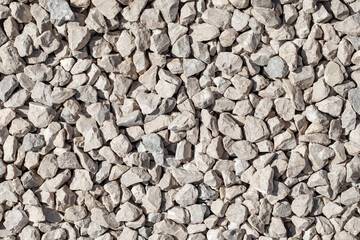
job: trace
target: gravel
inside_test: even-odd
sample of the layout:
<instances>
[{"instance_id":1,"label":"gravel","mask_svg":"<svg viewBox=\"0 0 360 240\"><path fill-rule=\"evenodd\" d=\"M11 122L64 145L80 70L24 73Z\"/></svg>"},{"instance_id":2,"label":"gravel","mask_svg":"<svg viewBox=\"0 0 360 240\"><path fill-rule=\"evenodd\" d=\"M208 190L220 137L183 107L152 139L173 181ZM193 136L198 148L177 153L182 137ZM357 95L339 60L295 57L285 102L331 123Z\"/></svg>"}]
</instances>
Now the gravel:
<instances>
[{"instance_id":1,"label":"gravel","mask_svg":"<svg viewBox=\"0 0 360 240\"><path fill-rule=\"evenodd\" d=\"M360 108L360 0L316 0L44 0L21 1L2 0L0 4L0 125L0 240L23 240L155 240L326 239L345 240L360 239L360 127L358 118Z\"/></svg>"}]
</instances>

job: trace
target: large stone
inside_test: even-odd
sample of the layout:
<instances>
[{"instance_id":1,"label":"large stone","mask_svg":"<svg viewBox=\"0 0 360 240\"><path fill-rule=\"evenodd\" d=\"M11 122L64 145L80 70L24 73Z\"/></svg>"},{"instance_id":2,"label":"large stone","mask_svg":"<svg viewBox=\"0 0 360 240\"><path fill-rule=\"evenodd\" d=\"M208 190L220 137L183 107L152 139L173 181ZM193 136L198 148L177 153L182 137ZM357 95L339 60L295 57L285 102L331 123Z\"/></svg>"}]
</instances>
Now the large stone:
<instances>
[{"instance_id":1,"label":"large stone","mask_svg":"<svg viewBox=\"0 0 360 240\"><path fill-rule=\"evenodd\" d=\"M24 150L25 151L34 151L34 152L39 150L46 145L45 144L44 138L42 135L38 134L35 134L29 133L25 135L23 139L22 147Z\"/></svg>"},{"instance_id":2,"label":"large stone","mask_svg":"<svg viewBox=\"0 0 360 240\"><path fill-rule=\"evenodd\" d=\"M195 117L191 112L185 111L177 117L169 124L168 129L176 132L189 130L196 125L196 121Z\"/></svg>"},{"instance_id":3,"label":"large stone","mask_svg":"<svg viewBox=\"0 0 360 240\"><path fill-rule=\"evenodd\" d=\"M154 7L160 10L165 21L165 22L170 23L175 21L178 14L179 0L156 0L154 3Z\"/></svg>"}]
</instances>

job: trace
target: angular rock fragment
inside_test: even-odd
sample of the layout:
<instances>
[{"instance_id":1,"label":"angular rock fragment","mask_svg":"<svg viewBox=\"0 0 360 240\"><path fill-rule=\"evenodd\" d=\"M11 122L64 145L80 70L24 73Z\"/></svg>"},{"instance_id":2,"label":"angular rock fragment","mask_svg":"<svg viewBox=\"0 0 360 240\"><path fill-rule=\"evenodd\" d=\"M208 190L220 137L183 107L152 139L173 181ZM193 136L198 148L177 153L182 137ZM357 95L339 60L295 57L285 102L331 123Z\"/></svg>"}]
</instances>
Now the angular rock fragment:
<instances>
[{"instance_id":1,"label":"angular rock fragment","mask_svg":"<svg viewBox=\"0 0 360 240\"><path fill-rule=\"evenodd\" d=\"M132 146L130 142L127 137L123 135L119 135L111 140L110 145L111 149L120 157L125 157L127 153L131 152Z\"/></svg>"},{"instance_id":2,"label":"angular rock fragment","mask_svg":"<svg viewBox=\"0 0 360 240\"><path fill-rule=\"evenodd\" d=\"M351 104L353 109L359 114L360 114L360 100L359 96L360 90L359 88L354 88L350 90L349 89L348 96L348 100Z\"/></svg>"},{"instance_id":3,"label":"angular rock fragment","mask_svg":"<svg viewBox=\"0 0 360 240\"><path fill-rule=\"evenodd\" d=\"M54 52L60 48L61 44L60 42L50 30L44 31L41 35L36 38L36 42L35 43L39 45L43 49L45 53L49 54L53 52ZM30 51L31 51L31 47L28 47L28 50L25 50L30 53L29 55L31 55ZM29 54L25 52L25 56Z\"/></svg>"},{"instance_id":4,"label":"angular rock fragment","mask_svg":"<svg viewBox=\"0 0 360 240\"><path fill-rule=\"evenodd\" d=\"M303 217L309 214L313 206L313 200L312 196L306 194L302 194L295 198L291 205L291 208L294 213L299 217Z\"/></svg>"},{"instance_id":5,"label":"angular rock fragment","mask_svg":"<svg viewBox=\"0 0 360 240\"><path fill-rule=\"evenodd\" d=\"M51 122L54 118L56 113L52 108L46 106L39 103L36 103L33 102L29 103L29 105L28 119L35 127L42 128L47 127Z\"/></svg>"},{"instance_id":6,"label":"angular rock fragment","mask_svg":"<svg viewBox=\"0 0 360 240\"><path fill-rule=\"evenodd\" d=\"M270 78L284 78L288 73L289 72L288 67L286 63L281 57L277 56L270 58L267 65L265 68L264 68L267 74L268 74Z\"/></svg>"},{"instance_id":7,"label":"angular rock fragment","mask_svg":"<svg viewBox=\"0 0 360 240\"><path fill-rule=\"evenodd\" d=\"M141 208L137 207L134 205L128 202L126 202L126 203L122 205L120 209L117 213L116 216L116 220L118 221L127 222L131 222L137 219L142 213L142 212Z\"/></svg>"},{"instance_id":8,"label":"angular rock fragment","mask_svg":"<svg viewBox=\"0 0 360 240\"><path fill-rule=\"evenodd\" d=\"M312 66L305 66L301 68L299 68L294 72L290 72L289 74L289 78L292 83L296 86L303 90L308 88L313 84L315 77L315 75L314 70Z\"/></svg>"},{"instance_id":9,"label":"angular rock fragment","mask_svg":"<svg viewBox=\"0 0 360 240\"><path fill-rule=\"evenodd\" d=\"M343 82L344 78L342 71L337 63L331 61L326 65L324 73L325 82L332 87Z\"/></svg>"},{"instance_id":10,"label":"angular rock fragment","mask_svg":"<svg viewBox=\"0 0 360 240\"><path fill-rule=\"evenodd\" d=\"M70 22L72 23L67 23L68 33L69 48L72 50L79 50L83 48L87 44L90 39L90 32L87 27L81 27L79 24Z\"/></svg>"},{"instance_id":11,"label":"angular rock fragment","mask_svg":"<svg viewBox=\"0 0 360 240\"><path fill-rule=\"evenodd\" d=\"M230 114L229 114L224 113L220 114L218 121L219 131L220 132L226 136L228 136L233 139L235 140L239 140L243 138L243 135L242 130L238 124L235 120Z\"/></svg>"},{"instance_id":12,"label":"angular rock fragment","mask_svg":"<svg viewBox=\"0 0 360 240\"><path fill-rule=\"evenodd\" d=\"M24 69L25 65L23 60L19 55L16 48L12 46L10 42L8 42L0 47L0 57L2 61L1 60L0 67L0 72L4 74L11 74L18 73Z\"/></svg>"},{"instance_id":13,"label":"angular rock fragment","mask_svg":"<svg viewBox=\"0 0 360 240\"><path fill-rule=\"evenodd\" d=\"M129 186L139 183L146 182L150 180L151 176L147 173L145 169L137 167L132 167L121 176L121 183L128 187Z\"/></svg>"},{"instance_id":14,"label":"angular rock fragment","mask_svg":"<svg viewBox=\"0 0 360 240\"><path fill-rule=\"evenodd\" d=\"M272 192L273 188L273 180L274 170L269 166L266 167L255 172L253 176L251 177L250 182L250 186L256 190L264 194L269 194Z\"/></svg>"},{"instance_id":15,"label":"angular rock fragment","mask_svg":"<svg viewBox=\"0 0 360 240\"><path fill-rule=\"evenodd\" d=\"M315 171L319 170L325 166L328 162L329 159L334 156L334 152L333 149L324 146L319 144L314 143L310 143L309 146L309 159L312 165L313 170Z\"/></svg>"},{"instance_id":16,"label":"angular rock fragment","mask_svg":"<svg viewBox=\"0 0 360 240\"><path fill-rule=\"evenodd\" d=\"M92 189L93 185L89 172L85 170L81 169L75 169L74 172L73 177L69 186L69 187L71 190L75 190L88 191Z\"/></svg>"},{"instance_id":17,"label":"angular rock fragment","mask_svg":"<svg viewBox=\"0 0 360 240\"><path fill-rule=\"evenodd\" d=\"M221 52L217 57L215 63L216 67L225 74L230 76L234 76L237 73L241 71L243 63L242 59L238 56L232 53L225 52Z\"/></svg>"},{"instance_id":18,"label":"angular rock fragment","mask_svg":"<svg viewBox=\"0 0 360 240\"><path fill-rule=\"evenodd\" d=\"M187 111L177 117L169 124L168 129L177 132L187 130L188 130L195 126L196 123L195 118L193 114Z\"/></svg>"},{"instance_id":19,"label":"angular rock fragment","mask_svg":"<svg viewBox=\"0 0 360 240\"><path fill-rule=\"evenodd\" d=\"M175 200L180 206L184 207L196 203L196 201L198 197L198 190L191 184L186 184L177 192L175 196Z\"/></svg>"},{"instance_id":20,"label":"angular rock fragment","mask_svg":"<svg viewBox=\"0 0 360 240\"><path fill-rule=\"evenodd\" d=\"M252 144L248 141L242 140L244 141L238 141L232 144L232 149L235 154L239 160L250 160L254 158L258 155L258 149Z\"/></svg>"},{"instance_id":21,"label":"angular rock fragment","mask_svg":"<svg viewBox=\"0 0 360 240\"><path fill-rule=\"evenodd\" d=\"M13 231L16 233L20 232L22 228L24 228L28 222L29 220L27 215L23 210L13 209L15 210L11 210L6 214L4 224L5 228L9 231Z\"/></svg>"},{"instance_id":22,"label":"angular rock fragment","mask_svg":"<svg viewBox=\"0 0 360 240\"><path fill-rule=\"evenodd\" d=\"M273 9L261 7L255 7L251 12L251 13L257 21L258 21L268 27L272 27L273 28L279 25L280 23L280 19L279 17Z\"/></svg>"},{"instance_id":23,"label":"angular rock fragment","mask_svg":"<svg viewBox=\"0 0 360 240\"><path fill-rule=\"evenodd\" d=\"M198 42L204 41L208 41L213 39L220 35L220 32L218 28L207 23L204 23L200 24L196 24L191 26L192 33L190 35L194 42L195 41L200 41Z\"/></svg>"},{"instance_id":24,"label":"angular rock fragment","mask_svg":"<svg viewBox=\"0 0 360 240\"><path fill-rule=\"evenodd\" d=\"M202 61L195 59L184 59L183 62L183 67L184 73L186 77L190 77L191 76L199 73L205 69L205 65Z\"/></svg>"},{"instance_id":25,"label":"angular rock fragment","mask_svg":"<svg viewBox=\"0 0 360 240\"><path fill-rule=\"evenodd\" d=\"M144 145L145 149L151 153L156 163L160 165L164 164L164 161L165 155L163 143L161 139L157 134L153 133L150 134L147 135L141 136L142 142Z\"/></svg>"},{"instance_id":26,"label":"angular rock fragment","mask_svg":"<svg viewBox=\"0 0 360 240\"><path fill-rule=\"evenodd\" d=\"M212 105L215 101L214 95L212 91L210 89L206 88L201 91L197 93L192 97L192 101L193 101L195 107L200 108L206 108Z\"/></svg>"},{"instance_id":27,"label":"angular rock fragment","mask_svg":"<svg viewBox=\"0 0 360 240\"><path fill-rule=\"evenodd\" d=\"M43 136L39 134L33 134L29 133L25 135L23 139L22 147L24 150L25 151L37 151L41 149L41 148L45 146L45 142Z\"/></svg>"},{"instance_id":28,"label":"angular rock fragment","mask_svg":"<svg viewBox=\"0 0 360 240\"><path fill-rule=\"evenodd\" d=\"M0 82L0 100L4 102L10 97L18 85L18 83L13 75L9 75L11 76L5 76Z\"/></svg>"},{"instance_id":29,"label":"angular rock fragment","mask_svg":"<svg viewBox=\"0 0 360 240\"><path fill-rule=\"evenodd\" d=\"M63 0L50 0L48 1L47 2L47 7L50 13L51 21L53 24L57 25L61 25L66 22L68 21L72 21L76 18L70 7L67 1Z\"/></svg>"},{"instance_id":30,"label":"angular rock fragment","mask_svg":"<svg viewBox=\"0 0 360 240\"><path fill-rule=\"evenodd\" d=\"M253 142L258 142L263 140L269 137L270 134L268 128L265 123L265 122L260 119L251 116L247 116L246 119L246 121L244 127L245 136L248 141Z\"/></svg>"},{"instance_id":31,"label":"angular rock fragment","mask_svg":"<svg viewBox=\"0 0 360 240\"><path fill-rule=\"evenodd\" d=\"M95 6L104 16L110 20L115 18L117 14L121 11L121 8L118 2L114 0L110 0L105 2L98 0L92 0L92 2Z\"/></svg>"}]
</instances>

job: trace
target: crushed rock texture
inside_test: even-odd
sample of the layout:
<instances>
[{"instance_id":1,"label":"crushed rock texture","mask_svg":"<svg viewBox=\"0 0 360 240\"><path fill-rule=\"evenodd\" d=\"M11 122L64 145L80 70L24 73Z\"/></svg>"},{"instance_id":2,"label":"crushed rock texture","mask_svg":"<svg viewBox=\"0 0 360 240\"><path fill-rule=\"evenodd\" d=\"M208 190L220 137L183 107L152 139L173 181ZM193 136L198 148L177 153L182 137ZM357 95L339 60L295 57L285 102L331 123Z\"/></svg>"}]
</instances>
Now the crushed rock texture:
<instances>
[{"instance_id":1,"label":"crushed rock texture","mask_svg":"<svg viewBox=\"0 0 360 240\"><path fill-rule=\"evenodd\" d=\"M357 240L360 236L360 0L0 0L0 239L11 240L266 240Z\"/></svg>"}]
</instances>

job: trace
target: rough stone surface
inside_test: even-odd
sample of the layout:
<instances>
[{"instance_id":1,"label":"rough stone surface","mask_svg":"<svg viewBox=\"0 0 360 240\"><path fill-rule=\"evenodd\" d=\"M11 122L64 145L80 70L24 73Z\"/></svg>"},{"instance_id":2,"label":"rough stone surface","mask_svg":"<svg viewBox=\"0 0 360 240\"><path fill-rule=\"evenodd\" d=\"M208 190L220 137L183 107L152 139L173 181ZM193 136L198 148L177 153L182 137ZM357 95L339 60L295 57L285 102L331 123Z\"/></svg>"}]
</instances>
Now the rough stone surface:
<instances>
[{"instance_id":1,"label":"rough stone surface","mask_svg":"<svg viewBox=\"0 0 360 240\"><path fill-rule=\"evenodd\" d=\"M279 0L151 0L0 0L0 125L0 239L9 240L115 240L219 240L258 239L351 240L359 239L360 163L360 118L360 2L355 0Z\"/></svg>"},{"instance_id":2,"label":"rough stone surface","mask_svg":"<svg viewBox=\"0 0 360 240\"><path fill-rule=\"evenodd\" d=\"M51 21L53 24L57 25L61 25L67 21L71 21L75 19L75 16L69 5L67 1L63 0L50 0L48 1L47 2L47 7L50 13Z\"/></svg>"}]
</instances>

